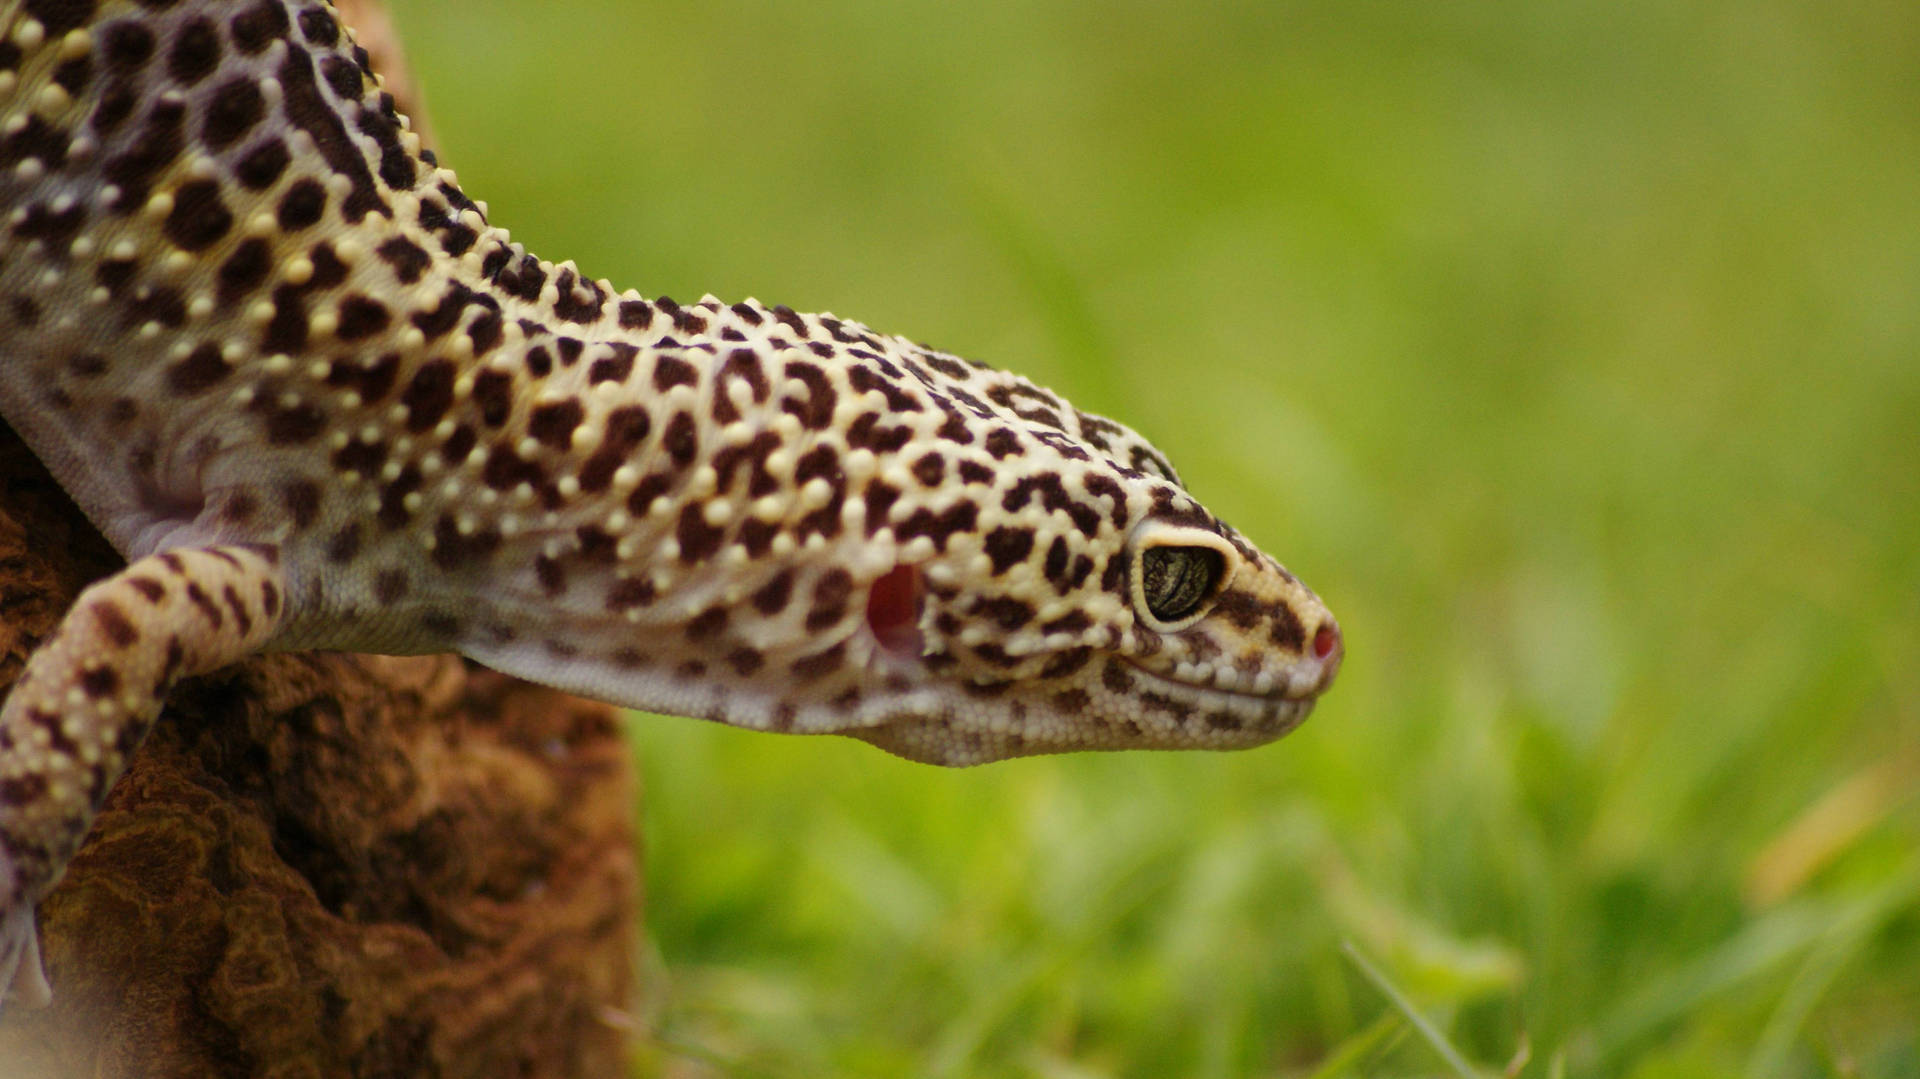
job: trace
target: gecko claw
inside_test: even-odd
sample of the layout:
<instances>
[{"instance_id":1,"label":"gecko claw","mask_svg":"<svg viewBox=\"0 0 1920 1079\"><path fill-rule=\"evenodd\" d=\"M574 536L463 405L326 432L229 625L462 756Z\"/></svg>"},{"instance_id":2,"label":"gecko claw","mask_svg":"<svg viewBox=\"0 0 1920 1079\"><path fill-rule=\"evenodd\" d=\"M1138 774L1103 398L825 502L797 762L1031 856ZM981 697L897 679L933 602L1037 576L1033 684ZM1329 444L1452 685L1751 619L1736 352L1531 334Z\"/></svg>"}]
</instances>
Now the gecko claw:
<instances>
[{"instance_id":1,"label":"gecko claw","mask_svg":"<svg viewBox=\"0 0 1920 1079\"><path fill-rule=\"evenodd\" d=\"M51 987L45 973L39 946L39 938L32 907L22 905L5 916L4 922L0 922L0 1009L11 1004L37 1009L46 1007L52 1000Z\"/></svg>"}]
</instances>

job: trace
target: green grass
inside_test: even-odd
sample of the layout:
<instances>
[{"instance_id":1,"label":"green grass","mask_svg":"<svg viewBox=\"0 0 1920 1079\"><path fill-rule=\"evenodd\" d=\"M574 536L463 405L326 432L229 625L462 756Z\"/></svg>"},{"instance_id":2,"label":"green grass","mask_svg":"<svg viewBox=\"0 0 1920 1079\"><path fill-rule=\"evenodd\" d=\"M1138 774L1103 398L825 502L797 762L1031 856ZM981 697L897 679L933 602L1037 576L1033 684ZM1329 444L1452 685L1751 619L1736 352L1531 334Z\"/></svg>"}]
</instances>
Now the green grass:
<instances>
[{"instance_id":1,"label":"green grass","mask_svg":"<svg viewBox=\"0 0 1920 1079\"><path fill-rule=\"evenodd\" d=\"M1130 755L1030 760L954 774L896 761L850 741L768 738L680 720L643 719L633 736L645 778L648 1075L1259 1076L1451 1074L1450 1051L1484 1074L1793 1077L1920 1075L1920 282L1920 10L1905 2L1245 2L1192 5L721 0L703 4L409 0L398 12L449 162L521 240L642 291L821 307L1027 373L1154 436L1205 501L1313 583L1343 620L1352 656L1317 717L1280 745L1238 755Z\"/></svg>"}]
</instances>

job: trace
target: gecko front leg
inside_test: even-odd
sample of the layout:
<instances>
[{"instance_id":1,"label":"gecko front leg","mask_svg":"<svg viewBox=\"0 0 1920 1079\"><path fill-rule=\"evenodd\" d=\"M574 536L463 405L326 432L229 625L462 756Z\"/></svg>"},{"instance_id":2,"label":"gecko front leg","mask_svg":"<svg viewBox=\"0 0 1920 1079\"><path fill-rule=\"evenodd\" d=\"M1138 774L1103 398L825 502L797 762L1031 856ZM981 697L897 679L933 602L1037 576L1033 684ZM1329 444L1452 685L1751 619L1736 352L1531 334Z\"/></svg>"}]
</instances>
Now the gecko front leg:
<instances>
[{"instance_id":1,"label":"gecko front leg","mask_svg":"<svg viewBox=\"0 0 1920 1079\"><path fill-rule=\"evenodd\" d=\"M170 550L146 557L83 592L54 635L35 651L0 712L0 1000L43 1005L50 997L39 954L34 909L81 844L105 795L112 788L155 720L168 691L180 679L218 669L257 651L283 621L284 583L275 547L234 545Z\"/></svg>"}]
</instances>

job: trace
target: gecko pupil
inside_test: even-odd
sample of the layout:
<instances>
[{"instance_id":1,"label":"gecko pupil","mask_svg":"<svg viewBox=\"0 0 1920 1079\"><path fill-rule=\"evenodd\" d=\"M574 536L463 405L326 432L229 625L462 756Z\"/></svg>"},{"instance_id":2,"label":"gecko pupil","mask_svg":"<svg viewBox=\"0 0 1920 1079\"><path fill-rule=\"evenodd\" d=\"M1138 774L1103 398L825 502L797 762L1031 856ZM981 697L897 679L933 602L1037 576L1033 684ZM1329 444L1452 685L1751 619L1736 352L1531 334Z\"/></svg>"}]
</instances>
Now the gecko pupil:
<instances>
[{"instance_id":1,"label":"gecko pupil","mask_svg":"<svg viewBox=\"0 0 1920 1079\"><path fill-rule=\"evenodd\" d=\"M1161 546L1147 549L1142 556L1142 593L1149 612L1161 622L1175 622L1190 616L1208 596L1223 570L1223 559L1219 552L1210 548Z\"/></svg>"}]
</instances>

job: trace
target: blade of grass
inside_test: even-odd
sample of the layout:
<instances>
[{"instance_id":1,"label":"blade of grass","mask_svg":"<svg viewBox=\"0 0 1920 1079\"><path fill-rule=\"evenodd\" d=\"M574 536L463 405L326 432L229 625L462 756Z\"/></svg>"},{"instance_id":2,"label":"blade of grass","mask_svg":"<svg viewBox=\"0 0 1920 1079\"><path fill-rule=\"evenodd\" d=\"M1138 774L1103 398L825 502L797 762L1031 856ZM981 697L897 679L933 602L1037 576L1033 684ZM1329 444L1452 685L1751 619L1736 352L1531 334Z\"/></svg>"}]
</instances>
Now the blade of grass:
<instances>
[{"instance_id":1,"label":"blade of grass","mask_svg":"<svg viewBox=\"0 0 1920 1079\"><path fill-rule=\"evenodd\" d=\"M1342 950L1367 979L1374 984L1403 1015L1453 1071L1464 1079L1479 1079L1479 1074L1451 1044L1441 1032L1429 1021L1382 971L1367 959L1351 941L1343 941Z\"/></svg>"},{"instance_id":2,"label":"blade of grass","mask_svg":"<svg viewBox=\"0 0 1920 1079\"><path fill-rule=\"evenodd\" d=\"M1920 899L1920 866L1910 864L1907 869L1848 908L1835 922L1825 941L1814 946L1793 976L1756 1044L1746 1074L1762 1078L1786 1073L1794 1041L1820 998L1828 991L1846 964L1886 923Z\"/></svg>"},{"instance_id":3,"label":"blade of grass","mask_svg":"<svg viewBox=\"0 0 1920 1079\"><path fill-rule=\"evenodd\" d=\"M1308 1079L1333 1079L1348 1074L1364 1059L1396 1043L1407 1028L1394 1012L1384 1012L1372 1023L1341 1042Z\"/></svg>"}]
</instances>

